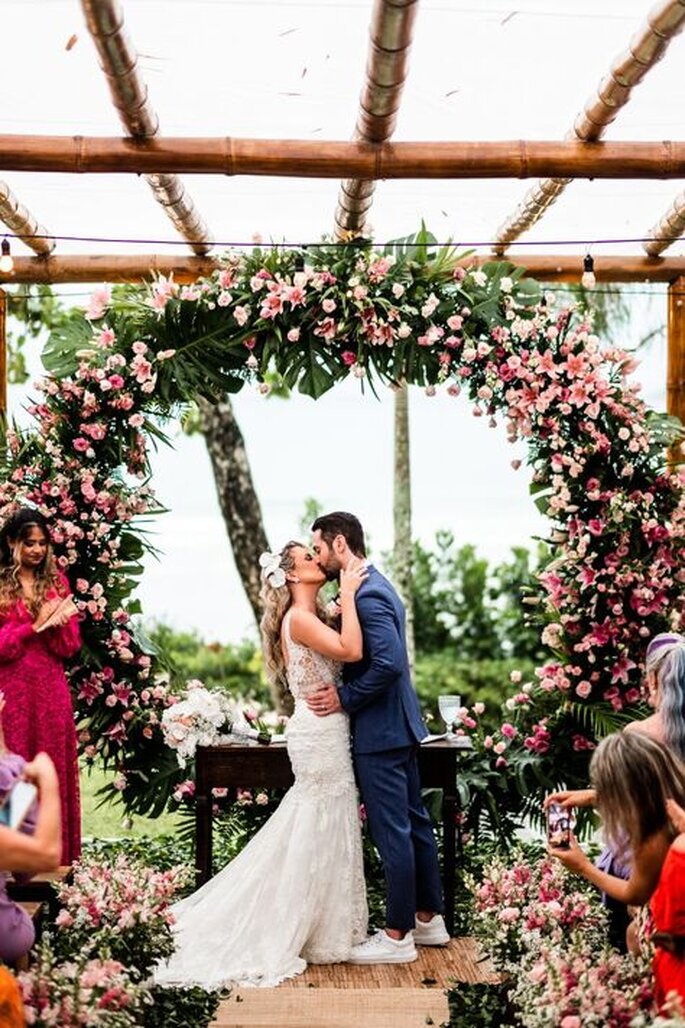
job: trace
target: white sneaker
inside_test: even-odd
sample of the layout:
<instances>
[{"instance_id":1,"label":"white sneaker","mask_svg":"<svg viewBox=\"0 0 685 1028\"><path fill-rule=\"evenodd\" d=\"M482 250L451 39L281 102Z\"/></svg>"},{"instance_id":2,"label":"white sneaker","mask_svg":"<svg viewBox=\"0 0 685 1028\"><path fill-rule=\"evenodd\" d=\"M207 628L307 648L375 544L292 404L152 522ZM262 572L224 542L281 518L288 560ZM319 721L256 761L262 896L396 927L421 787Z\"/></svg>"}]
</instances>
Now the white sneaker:
<instances>
[{"instance_id":1,"label":"white sneaker","mask_svg":"<svg viewBox=\"0 0 685 1028\"><path fill-rule=\"evenodd\" d=\"M411 931L407 933L403 939L397 940L391 939L383 929L360 944L353 947L347 962L353 964L386 964L411 962L415 961L418 957Z\"/></svg>"},{"instance_id":2,"label":"white sneaker","mask_svg":"<svg viewBox=\"0 0 685 1028\"><path fill-rule=\"evenodd\" d=\"M422 921L417 917L415 923L416 926L413 933L416 945L433 946L443 946L450 942L450 936L447 931L443 917L436 913L429 921Z\"/></svg>"}]
</instances>

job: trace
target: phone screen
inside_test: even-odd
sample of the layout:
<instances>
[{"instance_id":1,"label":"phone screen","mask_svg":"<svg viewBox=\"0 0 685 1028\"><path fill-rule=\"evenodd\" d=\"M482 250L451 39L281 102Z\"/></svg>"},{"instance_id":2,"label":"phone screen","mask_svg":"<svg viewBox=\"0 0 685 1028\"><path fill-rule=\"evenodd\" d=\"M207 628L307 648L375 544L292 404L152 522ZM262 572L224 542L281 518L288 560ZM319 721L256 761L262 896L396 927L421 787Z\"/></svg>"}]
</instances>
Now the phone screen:
<instances>
[{"instance_id":1,"label":"phone screen","mask_svg":"<svg viewBox=\"0 0 685 1028\"><path fill-rule=\"evenodd\" d=\"M19 828L26 818L37 795L36 785L19 779L14 785L0 808L0 824L13 829Z\"/></svg>"},{"instance_id":2,"label":"phone screen","mask_svg":"<svg viewBox=\"0 0 685 1028\"><path fill-rule=\"evenodd\" d=\"M570 833L571 829L570 812L559 804L553 803L547 808L547 839L550 847L562 849L570 849Z\"/></svg>"}]
</instances>

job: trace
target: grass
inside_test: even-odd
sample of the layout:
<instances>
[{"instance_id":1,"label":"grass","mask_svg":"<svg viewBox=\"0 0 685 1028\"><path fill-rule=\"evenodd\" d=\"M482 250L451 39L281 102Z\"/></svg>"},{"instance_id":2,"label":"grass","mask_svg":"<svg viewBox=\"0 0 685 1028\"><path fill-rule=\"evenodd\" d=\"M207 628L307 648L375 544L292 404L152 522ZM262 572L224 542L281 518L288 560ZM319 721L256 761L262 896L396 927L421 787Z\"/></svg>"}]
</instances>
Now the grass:
<instances>
[{"instance_id":1,"label":"grass","mask_svg":"<svg viewBox=\"0 0 685 1028\"><path fill-rule=\"evenodd\" d=\"M121 803L109 802L103 804L102 797L95 794L113 777L114 773L107 773L99 766L95 765L91 768L82 767L80 776L82 819L82 831L84 838L105 839L155 837L162 835L175 833L178 827L178 818L172 814L165 814L155 819L136 816L128 819Z\"/></svg>"}]
</instances>

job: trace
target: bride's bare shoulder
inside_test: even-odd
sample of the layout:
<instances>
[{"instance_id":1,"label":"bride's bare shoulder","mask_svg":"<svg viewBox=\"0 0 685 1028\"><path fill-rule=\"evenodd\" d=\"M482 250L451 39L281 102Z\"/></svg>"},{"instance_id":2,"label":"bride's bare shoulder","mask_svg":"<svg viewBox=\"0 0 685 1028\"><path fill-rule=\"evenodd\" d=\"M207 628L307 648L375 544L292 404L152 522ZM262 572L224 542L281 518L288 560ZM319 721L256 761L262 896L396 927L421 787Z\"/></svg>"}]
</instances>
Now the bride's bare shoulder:
<instances>
[{"instance_id":1,"label":"bride's bare shoulder","mask_svg":"<svg viewBox=\"0 0 685 1028\"><path fill-rule=\"evenodd\" d=\"M302 635L309 635L312 629L322 624L322 623L317 615L304 609L293 607L288 612L290 616L289 622L290 634L295 641L302 641Z\"/></svg>"}]
</instances>

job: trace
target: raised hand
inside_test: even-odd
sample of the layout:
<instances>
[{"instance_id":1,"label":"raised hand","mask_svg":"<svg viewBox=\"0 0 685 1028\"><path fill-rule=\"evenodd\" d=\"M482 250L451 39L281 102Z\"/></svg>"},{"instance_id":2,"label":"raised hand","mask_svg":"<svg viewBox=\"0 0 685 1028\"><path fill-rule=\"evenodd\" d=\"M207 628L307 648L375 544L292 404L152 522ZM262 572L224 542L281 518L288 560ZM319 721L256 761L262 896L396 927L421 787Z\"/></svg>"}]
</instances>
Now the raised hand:
<instances>
[{"instance_id":1,"label":"raised hand","mask_svg":"<svg viewBox=\"0 0 685 1028\"><path fill-rule=\"evenodd\" d=\"M679 833L685 833L685 810L677 803L672 799L667 799L666 804L666 811L671 822Z\"/></svg>"},{"instance_id":2,"label":"raised hand","mask_svg":"<svg viewBox=\"0 0 685 1028\"><path fill-rule=\"evenodd\" d=\"M341 570L340 575L340 596L355 595L358 589L368 576L368 570L365 562L358 558L353 558L349 563L346 569Z\"/></svg>"},{"instance_id":3,"label":"raised hand","mask_svg":"<svg viewBox=\"0 0 685 1028\"><path fill-rule=\"evenodd\" d=\"M584 874L588 864L592 865L587 856L578 844L574 836L571 835L569 841L569 848L564 848L548 847L548 853L556 858L569 870L578 874Z\"/></svg>"},{"instance_id":4,"label":"raised hand","mask_svg":"<svg viewBox=\"0 0 685 1028\"><path fill-rule=\"evenodd\" d=\"M547 796L542 807L546 810L551 804L555 803L566 809L593 806L595 802L596 796L594 789L586 789L582 790L571 790L559 791Z\"/></svg>"},{"instance_id":5,"label":"raised hand","mask_svg":"<svg viewBox=\"0 0 685 1028\"><path fill-rule=\"evenodd\" d=\"M40 794L46 787L54 786L58 788L58 779L55 767L50 757L44 752L39 752L31 762L25 765L21 776L26 780L33 783L37 786Z\"/></svg>"}]
</instances>

